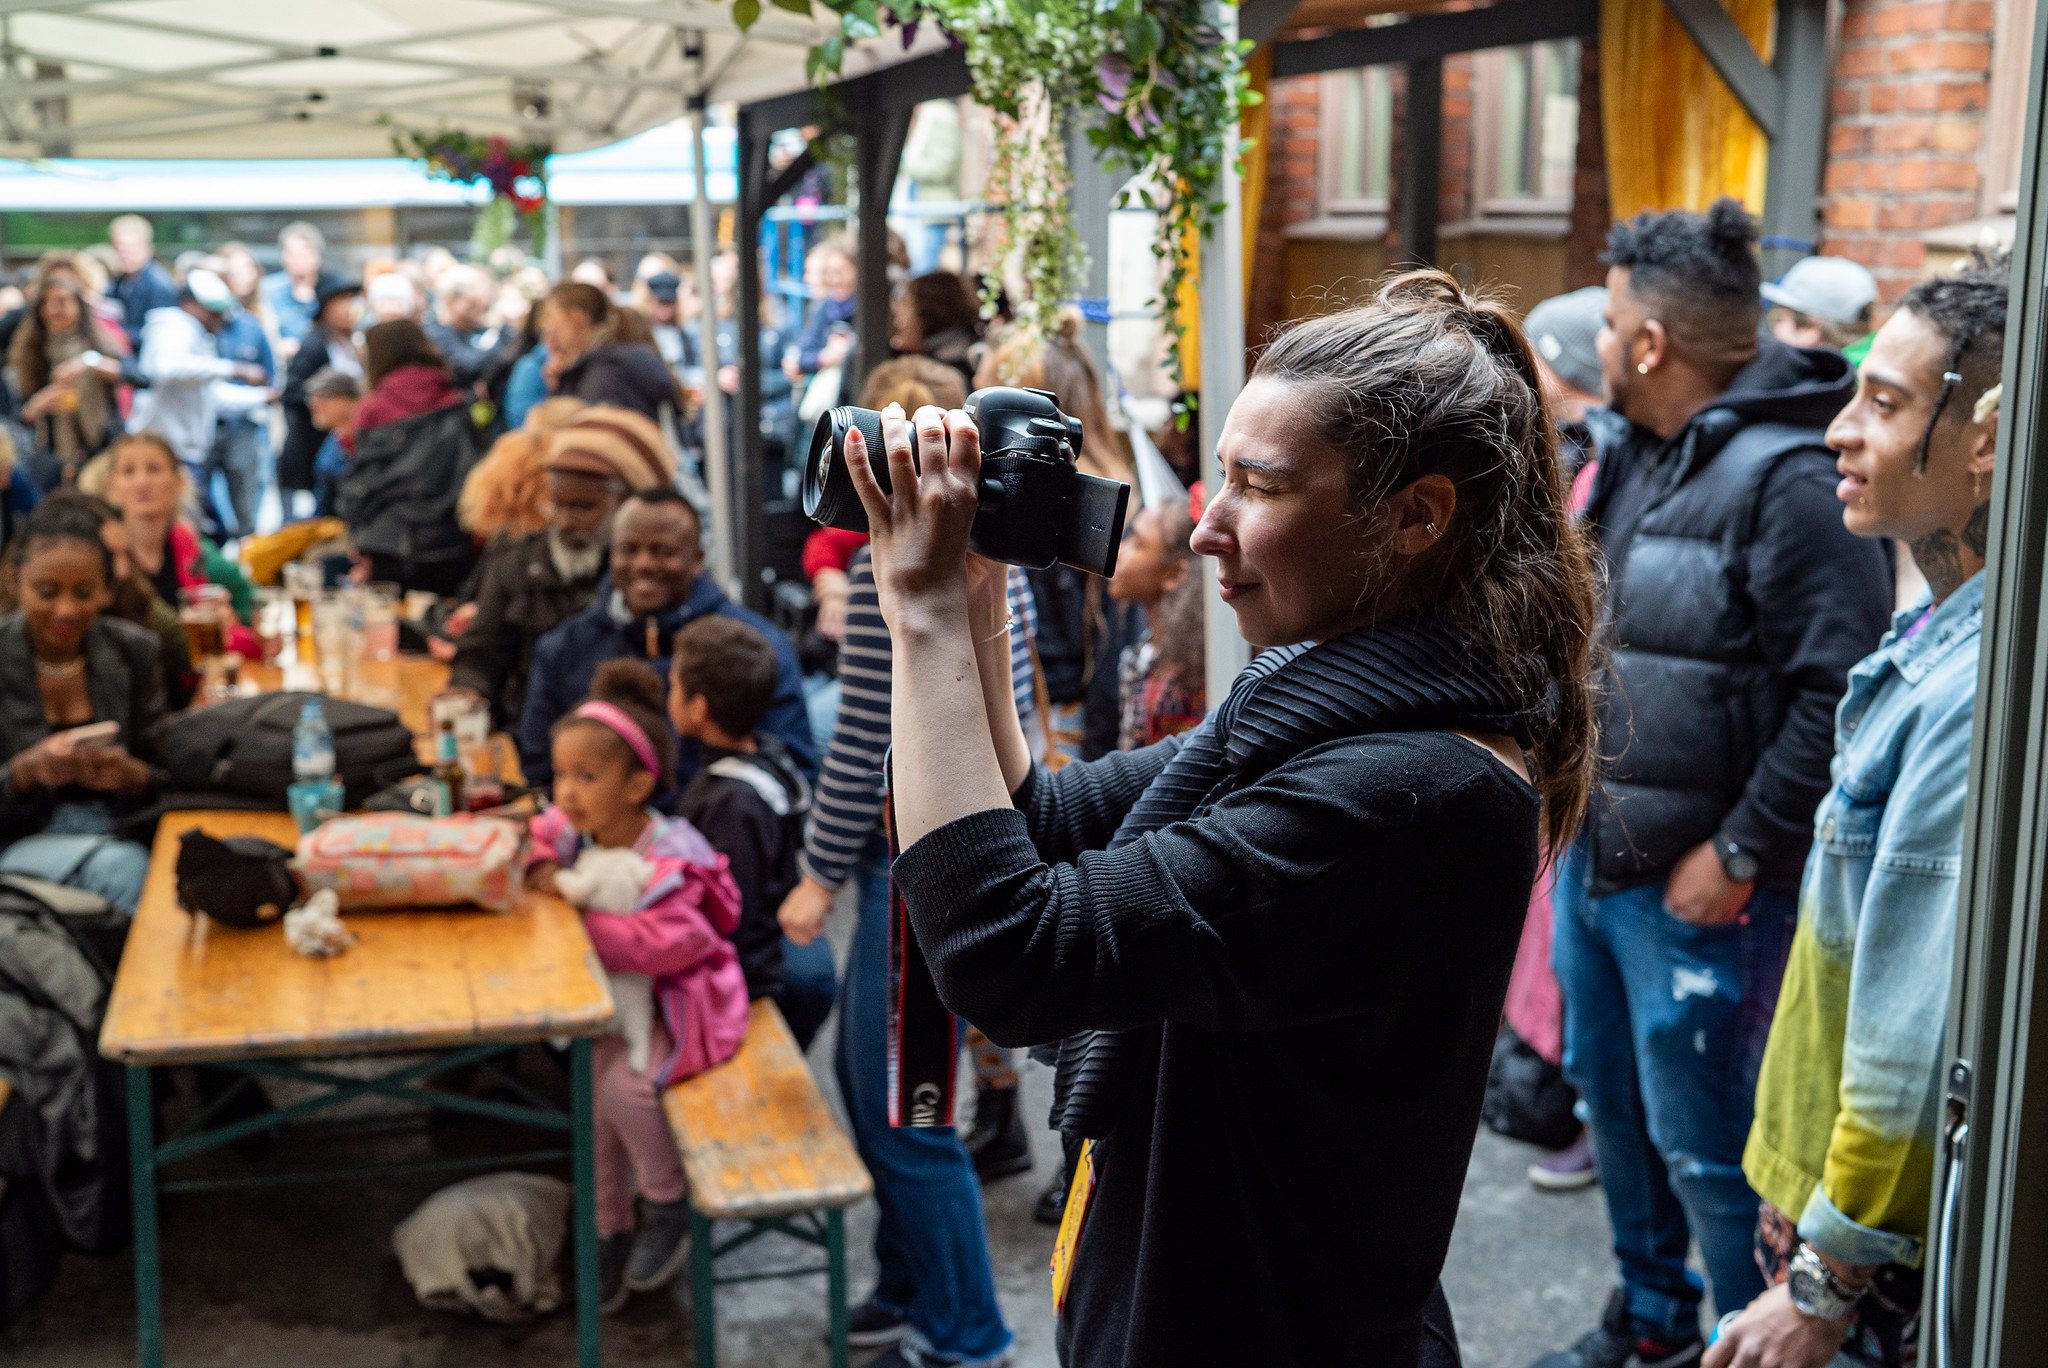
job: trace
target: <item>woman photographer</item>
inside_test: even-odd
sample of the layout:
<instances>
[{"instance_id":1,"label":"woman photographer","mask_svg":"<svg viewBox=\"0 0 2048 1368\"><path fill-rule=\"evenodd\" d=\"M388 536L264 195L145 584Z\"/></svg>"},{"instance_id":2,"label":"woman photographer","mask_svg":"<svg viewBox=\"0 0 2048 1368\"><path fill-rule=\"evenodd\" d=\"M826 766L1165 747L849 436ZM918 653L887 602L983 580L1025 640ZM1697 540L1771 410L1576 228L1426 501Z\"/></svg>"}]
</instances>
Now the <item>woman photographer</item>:
<instances>
[{"instance_id":1,"label":"woman photographer","mask_svg":"<svg viewBox=\"0 0 2048 1368\"><path fill-rule=\"evenodd\" d=\"M1594 607L1587 553L1571 523L1530 349L1508 315L1433 270L1395 278L1366 306L1302 324L1270 345L1222 428L1222 473L1191 544L1218 561L1222 589L1247 640L1268 648L1199 730L1052 774L1032 766L1013 711L1001 570L966 555L981 455L966 415L892 412L883 430L894 493L882 495L855 440L846 452L874 532L874 566L891 638L897 882L945 1002L1002 1045L1062 1041L1061 1129L1090 1138L1067 1208L1079 1241L1054 1270L1062 1358L1071 1368L1192 1363L1408 1365L1457 1361L1448 1310L1436 1286L1477 1121L1490 1048L1542 841L1561 849L1583 811L1594 755L1589 659Z\"/></svg>"}]
</instances>

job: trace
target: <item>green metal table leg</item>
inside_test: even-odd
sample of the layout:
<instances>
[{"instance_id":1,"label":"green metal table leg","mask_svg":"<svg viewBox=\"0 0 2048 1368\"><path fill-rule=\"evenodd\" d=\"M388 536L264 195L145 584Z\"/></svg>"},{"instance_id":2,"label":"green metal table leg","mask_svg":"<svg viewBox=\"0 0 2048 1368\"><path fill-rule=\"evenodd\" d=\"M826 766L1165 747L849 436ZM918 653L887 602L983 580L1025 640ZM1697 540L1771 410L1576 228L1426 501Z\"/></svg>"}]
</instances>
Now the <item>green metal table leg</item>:
<instances>
[{"instance_id":1,"label":"green metal table leg","mask_svg":"<svg viewBox=\"0 0 2048 1368\"><path fill-rule=\"evenodd\" d=\"M691 1285L693 1305L693 1326L695 1345L694 1368L716 1368L716 1337L714 1267L714 1223L693 1211L691 1215Z\"/></svg>"},{"instance_id":2,"label":"green metal table leg","mask_svg":"<svg viewBox=\"0 0 2048 1368\"><path fill-rule=\"evenodd\" d=\"M848 1368L849 1356L848 1333L847 1277L844 1210L835 1209L826 1213L827 1237L828 1308L830 1324L831 1368Z\"/></svg>"},{"instance_id":3,"label":"green metal table leg","mask_svg":"<svg viewBox=\"0 0 2048 1368\"><path fill-rule=\"evenodd\" d=\"M592 1068L592 1043L587 1037L574 1040L570 1048L572 1080L571 1116L574 1192L574 1224L578 1357L579 1368L600 1368L602 1354L598 1282L598 1249L594 1160L594 1110Z\"/></svg>"},{"instance_id":4,"label":"green metal table leg","mask_svg":"<svg viewBox=\"0 0 2048 1368\"><path fill-rule=\"evenodd\" d=\"M153 1101L150 1072L146 1066L127 1066L126 1083L132 1197L137 1333L137 1359L142 1368L161 1368L163 1361L160 1272Z\"/></svg>"}]
</instances>

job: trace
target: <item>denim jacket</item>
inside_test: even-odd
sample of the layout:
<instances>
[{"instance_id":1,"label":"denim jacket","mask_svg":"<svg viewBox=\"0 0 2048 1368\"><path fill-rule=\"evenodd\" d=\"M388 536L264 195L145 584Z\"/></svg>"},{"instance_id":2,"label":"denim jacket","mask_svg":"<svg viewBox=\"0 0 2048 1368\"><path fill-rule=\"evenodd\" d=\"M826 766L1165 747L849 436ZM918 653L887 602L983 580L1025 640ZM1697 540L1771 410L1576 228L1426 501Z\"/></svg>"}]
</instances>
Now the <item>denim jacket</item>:
<instances>
[{"instance_id":1,"label":"denim jacket","mask_svg":"<svg viewBox=\"0 0 2048 1368\"><path fill-rule=\"evenodd\" d=\"M1981 572L1955 591L1914 635L1906 634L1925 606L1900 614L1880 649L1854 667L1838 713L1831 788L1816 812L1816 841L1806 867L1796 934L1759 1079L1755 1119L1744 1157L1744 1170L1760 1197L1796 1220L1802 1240L1848 1264L1917 1266L1922 1262L1937 1140L1943 1040L1950 992L1970 742L1983 611L1984 578Z\"/></svg>"}]
</instances>

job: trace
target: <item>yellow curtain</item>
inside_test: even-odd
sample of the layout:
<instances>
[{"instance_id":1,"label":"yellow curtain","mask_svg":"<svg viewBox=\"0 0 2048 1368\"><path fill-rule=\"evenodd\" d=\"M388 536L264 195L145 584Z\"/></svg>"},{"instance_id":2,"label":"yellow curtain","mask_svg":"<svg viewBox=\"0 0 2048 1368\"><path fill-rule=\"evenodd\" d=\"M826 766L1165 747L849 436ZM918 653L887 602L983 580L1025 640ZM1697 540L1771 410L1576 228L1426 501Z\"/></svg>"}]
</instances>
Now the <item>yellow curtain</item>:
<instances>
[{"instance_id":1,"label":"yellow curtain","mask_svg":"<svg viewBox=\"0 0 2048 1368\"><path fill-rule=\"evenodd\" d=\"M1240 137L1251 144L1245 152L1240 185L1242 249L1241 263L1243 300L1249 306L1260 220L1267 178L1267 162L1271 116L1268 94L1273 50L1270 43L1259 46L1246 62L1250 88L1261 98L1240 116ZM1199 271L1184 279L1176 304L1176 314L1181 330L1179 353L1186 389L1198 390L1201 382ZM1185 247L1192 257L1199 258L1199 239L1190 235Z\"/></svg>"},{"instance_id":2,"label":"yellow curtain","mask_svg":"<svg viewBox=\"0 0 2048 1368\"><path fill-rule=\"evenodd\" d=\"M1734 196L1756 213L1762 206L1769 142L1661 0L1605 0L1601 6L1600 57L1602 111L1612 215L1617 221L1648 209L1702 209L1720 195ZM1767 64L1771 59L1776 0L1720 0Z\"/></svg>"}]
</instances>

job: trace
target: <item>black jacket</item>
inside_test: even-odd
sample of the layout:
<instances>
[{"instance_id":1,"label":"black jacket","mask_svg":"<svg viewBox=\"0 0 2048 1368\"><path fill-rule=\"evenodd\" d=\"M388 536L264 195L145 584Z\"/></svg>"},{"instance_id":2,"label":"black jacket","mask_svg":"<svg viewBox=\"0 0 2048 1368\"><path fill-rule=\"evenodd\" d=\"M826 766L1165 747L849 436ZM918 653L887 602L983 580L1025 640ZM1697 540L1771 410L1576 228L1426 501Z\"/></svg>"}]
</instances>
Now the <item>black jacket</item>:
<instances>
[{"instance_id":1,"label":"black jacket","mask_svg":"<svg viewBox=\"0 0 2048 1368\"><path fill-rule=\"evenodd\" d=\"M1539 801L1529 785L1452 727L1526 735L1533 722L1448 634L1413 624L1381 624L1301 652L1270 652L1243 673L1230 698L1193 734L1032 777L1008 807L976 813L933 831L900 854L892 873L943 1000L1000 1045L1036 1044L1105 1029L1131 1042L1095 1153L1097 1178L1058 1335L1067 1368L1240 1364L1409 1368L1425 1360L1424 1325L1453 1225L1507 980L1537 865Z\"/></svg>"},{"instance_id":2,"label":"black jacket","mask_svg":"<svg viewBox=\"0 0 2048 1368\"><path fill-rule=\"evenodd\" d=\"M742 900L741 917L732 937L743 968L750 998L776 997L783 988L782 934L777 914L783 900L798 882L797 858L811 798L809 785L780 738L764 731L755 737L759 749L751 754L705 748L702 768L684 790L676 808L726 859Z\"/></svg>"},{"instance_id":3,"label":"black jacket","mask_svg":"<svg viewBox=\"0 0 2048 1368\"><path fill-rule=\"evenodd\" d=\"M593 348L562 371L556 391L595 404L611 405L632 409L659 423L663 405L679 409L675 379L657 351L651 345L629 342L609 342Z\"/></svg>"},{"instance_id":4,"label":"black jacket","mask_svg":"<svg viewBox=\"0 0 2048 1368\"><path fill-rule=\"evenodd\" d=\"M1585 514L1607 565L1605 638L1611 657L1601 716L1602 775L1588 817L1593 890L1602 894L1663 880L1687 850L1716 837L1756 855L1765 887L1795 889L1810 845L1812 813L1828 785L1835 711L1851 666L1876 647L1888 623L1894 593L1885 549L1846 530L1834 491L1838 475L1821 433L1853 392L1853 378L1837 353L1796 350L1768 340L1759 356L1671 441L1610 419L1595 426L1602 464Z\"/></svg>"},{"instance_id":5,"label":"black jacket","mask_svg":"<svg viewBox=\"0 0 2048 1368\"><path fill-rule=\"evenodd\" d=\"M95 722L114 721L120 725L118 744L137 758L154 765L159 727L166 714L159 639L149 630L104 614L87 629L85 648L88 688ZM24 619L18 611L0 618L0 762L9 761L50 734ZM52 794L44 789L18 790L12 785L11 766L0 765L0 845L41 831L55 805ZM105 801L119 814L147 806L154 793L79 795Z\"/></svg>"},{"instance_id":6,"label":"black jacket","mask_svg":"<svg viewBox=\"0 0 2048 1368\"><path fill-rule=\"evenodd\" d=\"M404 586L450 593L466 574L475 554L472 540L456 519L456 504L465 476L477 457L474 427L469 406L460 403L415 416L377 425L361 433L338 490L337 507L356 549L379 564L379 576L397 578Z\"/></svg>"},{"instance_id":7,"label":"black jacket","mask_svg":"<svg viewBox=\"0 0 2048 1368\"><path fill-rule=\"evenodd\" d=\"M286 432L276 463L276 477L282 490L313 490L315 462L326 435L314 425L305 389L306 383L332 360L327 332L317 326L309 330L286 369L280 400L286 423Z\"/></svg>"},{"instance_id":8,"label":"black jacket","mask_svg":"<svg viewBox=\"0 0 2048 1368\"><path fill-rule=\"evenodd\" d=\"M509 731L521 718L535 646L541 637L589 604L605 573L602 557L595 574L565 581L550 554L546 529L522 536L500 538L487 546L480 564L475 618L458 643L450 680L453 686L471 689L490 700L494 728Z\"/></svg>"}]
</instances>

